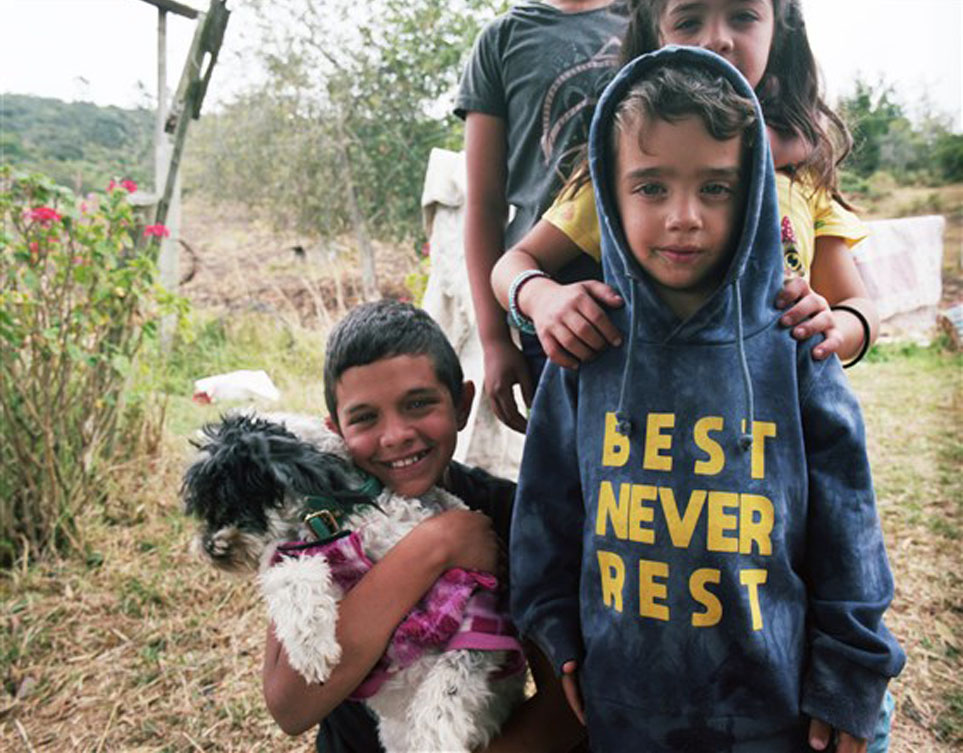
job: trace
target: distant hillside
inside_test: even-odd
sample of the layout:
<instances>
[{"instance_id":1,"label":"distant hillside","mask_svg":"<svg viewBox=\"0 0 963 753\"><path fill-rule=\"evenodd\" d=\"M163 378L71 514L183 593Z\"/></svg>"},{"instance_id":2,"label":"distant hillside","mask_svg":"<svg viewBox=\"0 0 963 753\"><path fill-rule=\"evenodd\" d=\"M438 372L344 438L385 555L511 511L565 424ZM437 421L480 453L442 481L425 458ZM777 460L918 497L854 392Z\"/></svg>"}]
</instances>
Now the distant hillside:
<instances>
[{"instance_id":1,"label":"distant hillside","mask_svg":"<svg viewBox=\"0 0 963 753\"><path fill-rule=\"evenodd\" d=\"M64 185L81 192L105 188L111 178L130 178L146 186L152 175L152 143L154 115L147 109L127 110L113 106L103 107L83 102L69 103L54 99L3 93L0 97L0 162L28 169L39 170Z\"/></svg>"}]
</instances>

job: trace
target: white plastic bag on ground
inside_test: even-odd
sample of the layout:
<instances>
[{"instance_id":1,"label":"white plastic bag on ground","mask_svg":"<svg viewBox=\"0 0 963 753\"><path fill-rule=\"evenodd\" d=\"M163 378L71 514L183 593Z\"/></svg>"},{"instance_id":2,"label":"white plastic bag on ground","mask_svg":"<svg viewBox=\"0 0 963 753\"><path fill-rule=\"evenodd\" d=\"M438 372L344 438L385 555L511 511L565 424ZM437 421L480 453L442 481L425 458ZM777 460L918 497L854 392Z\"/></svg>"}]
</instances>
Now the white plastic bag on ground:
<instances>
[{"instance_id":1,"label":"white plastic bag on ground","mask_svg":"<svg viewBox=\"0 0 963 753\"><path fill-rule=\"evenodd\" d=\"M236 400L249 400L260 399L274 402L280 399L280 393L264 370L239 370L233 372L206 377L195 381L193 400L200 403L209 403Z\"/></svg>"}]
</instances>

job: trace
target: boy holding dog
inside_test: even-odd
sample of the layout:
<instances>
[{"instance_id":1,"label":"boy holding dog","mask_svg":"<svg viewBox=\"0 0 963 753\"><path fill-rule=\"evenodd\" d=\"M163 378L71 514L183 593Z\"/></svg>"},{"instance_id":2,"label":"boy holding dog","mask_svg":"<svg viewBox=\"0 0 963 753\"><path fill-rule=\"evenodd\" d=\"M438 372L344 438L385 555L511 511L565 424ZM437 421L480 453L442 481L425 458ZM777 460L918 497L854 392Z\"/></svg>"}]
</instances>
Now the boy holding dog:
<instances>
[{"instance_id":1,"label":"boy holding dog","mask_svg":"<svg viewBox=\"0 0 963 753\"><path fill-rule=\"evenodd\" d=\"M473 383L465 381L456 354L438 326L427 314L405 303L382 301L357 307L337 326L328 339L324 378L329 427L343 438L354 463L398 494L416 498L438 484L462 499L471 511L448 511L421 524L381 559L340 602L337 632L344 658L324 684L309 684L290 666L270 624L263 670L263 691L269 711L285 732L296 735L320 722L317 749L326 753L375 753L381 750L375 722L363 705L345 700L358 687L382 656L395 628L445 570L458 568L497 572L508 536L514 484L452 461L457 434L466 423L474 393ZM578 723L568 710L558 682L539 656L529 656L539 692L518 709L488 751L568 750L581 734Z\"/></svg>"}]
</instances>

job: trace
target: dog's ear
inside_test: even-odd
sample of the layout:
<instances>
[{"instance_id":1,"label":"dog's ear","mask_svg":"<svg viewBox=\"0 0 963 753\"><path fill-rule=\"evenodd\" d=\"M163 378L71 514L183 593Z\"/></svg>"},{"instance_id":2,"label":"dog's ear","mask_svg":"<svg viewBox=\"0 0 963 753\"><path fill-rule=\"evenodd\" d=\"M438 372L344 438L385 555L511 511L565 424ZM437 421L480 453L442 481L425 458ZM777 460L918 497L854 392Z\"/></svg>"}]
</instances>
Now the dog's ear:
<instances>
[{"instance_id":1,"label":"dog's ear","mask_svg":"<svg viewBox=\"0 0 963 753\"><path fill-rule=\"evenodd\" d=\"M265 509L283 504L285 489L272 468L270 445L273 440L296 442L296 438L281 425L249 415L232 414L222 417L220 422L204 425L200 438L192 442L199 451L199 457L185 473L181 491L187 513L205 519L210 525L249 522L259 527L266 525Z\"/></svg>"},{"instance_id":2,"label":"dog's ear","mask_svg":"<svg viewBox=\"0 0 963 753\"><path fill-rule=\"evenodd\" d=\"M319 451L314 445L296 440L290 441L275 438L270 443L270 454L272 470L278 482L295 492L304 495L328 494L349 490L360 485L360 476L351 464L333 454Z\"/></svg>"}]
</instances>

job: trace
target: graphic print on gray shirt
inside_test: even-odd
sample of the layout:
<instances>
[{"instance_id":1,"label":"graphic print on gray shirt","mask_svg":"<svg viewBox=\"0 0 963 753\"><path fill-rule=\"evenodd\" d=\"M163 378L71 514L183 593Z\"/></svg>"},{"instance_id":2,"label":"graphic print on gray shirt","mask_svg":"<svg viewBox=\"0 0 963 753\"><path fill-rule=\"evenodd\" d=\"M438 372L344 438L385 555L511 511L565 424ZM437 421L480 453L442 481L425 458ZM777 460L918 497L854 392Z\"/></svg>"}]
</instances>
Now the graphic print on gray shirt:
<instances>
[{"instance_id":1,"label":"graphic print on gray shirt","mask_svg":"<svg viewBox=\"0 0 963 753\"><path fill-rule=\"evenodd\" d=\"M522 3L491 22L479 35L461 81L455 112L461 118L473 111L502 118L506 124L507 152L506 200L517 210L505 233L505 248L520 240L546 209L569 174L588 135L588 129L597 98L616 70L622 36L627 22L624 3L618 2L606 7L578 13L565 13L543 3Z\"/></svg>"}]
</instances>

